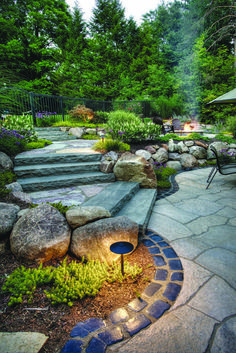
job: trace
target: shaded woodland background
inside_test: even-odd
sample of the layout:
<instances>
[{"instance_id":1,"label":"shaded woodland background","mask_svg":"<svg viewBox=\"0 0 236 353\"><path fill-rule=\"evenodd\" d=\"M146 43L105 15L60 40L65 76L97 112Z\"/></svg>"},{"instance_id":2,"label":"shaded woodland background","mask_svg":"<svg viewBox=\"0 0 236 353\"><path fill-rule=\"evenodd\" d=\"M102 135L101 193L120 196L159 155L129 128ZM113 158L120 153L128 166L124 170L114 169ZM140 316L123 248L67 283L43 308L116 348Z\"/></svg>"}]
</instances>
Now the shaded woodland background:
<instances>
[{"instance_id":1,"label":"shaded woodland background","mask_svg":"<svg viewBox=\"0 0 236 353\"><path fill-rule=\"evenodd\" d=\"M126 18L121 3L117 0L97 0L91 21L87 24L83 19L83 14L78 1L72 12L64 0L0 0L0 88L6 86L15 86L31 92L101 100L154 100L159 107L168 107L177 115L190 115L194 117L200 117L202 121L208 122L219 121L235 114L235 109L232 105L216 107L206 106L208 102L236 87L235 43L236 39L236 3L231 0L195 0L175 1L166 5L159 5L156 10L145 14L139 27L132 17Z\"/></svg>"}]
</instances>

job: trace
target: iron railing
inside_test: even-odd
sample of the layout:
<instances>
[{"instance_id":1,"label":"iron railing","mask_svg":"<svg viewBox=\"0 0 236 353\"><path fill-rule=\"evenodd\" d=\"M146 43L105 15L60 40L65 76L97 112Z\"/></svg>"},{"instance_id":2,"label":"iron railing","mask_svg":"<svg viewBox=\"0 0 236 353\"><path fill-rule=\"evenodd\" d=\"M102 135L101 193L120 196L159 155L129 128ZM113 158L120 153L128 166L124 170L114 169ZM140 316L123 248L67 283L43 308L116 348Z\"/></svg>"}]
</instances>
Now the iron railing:
<instances>
[{"instance_id":1,"label":"iron railing","mask_svg":"<svg viewBox=\"0 0 236 353\"><path fill-rule=\"evenodd\" d=\"M29 92L23 89L12 87L4 87L0 89L0 115L3 117L7 115L22 115L27 114L31 115L34 125L36 125L36 120L37 114L45 112L53 114L55 121L66 121L69 117L68 113L74 107L79 104L84 105L94 111L99 111L108 112L120 109L123 109L129 111L134 111L135 113L142 114L146 117L155 115L155 110L153 102L147 101L102 101L83 98L76 98L52 95L48 95Z\"/></svg>"}]
</instances>

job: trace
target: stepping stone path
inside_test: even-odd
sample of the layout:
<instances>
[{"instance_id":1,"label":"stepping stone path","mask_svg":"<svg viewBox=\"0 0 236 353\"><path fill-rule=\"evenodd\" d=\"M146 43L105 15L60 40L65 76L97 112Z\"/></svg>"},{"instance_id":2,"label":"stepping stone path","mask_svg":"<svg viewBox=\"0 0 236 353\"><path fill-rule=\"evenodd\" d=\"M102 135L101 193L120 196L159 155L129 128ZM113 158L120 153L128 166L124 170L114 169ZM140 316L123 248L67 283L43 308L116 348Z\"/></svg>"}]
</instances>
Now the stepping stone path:
<instances>
[{"instance_id":1,"label":"stepping stone path","mask_svg":"<svg viewBox=\"0 0 236 353\"><path fill-rule=\"evenodd\" d=\"M107 347L128 339L143 329L148 327L162 316L175 302L181 290L184 276L181 262L178 256L170 245L159 235L149 230L143 238L143 243L148 249L153 258L153 262L155 267L155 274L154 279L145 289L139 298L132 300L129 304L122 308L118 308L111 313L108 320L93 318L78 323L72 330L70 334L70 338L62 349L60 353L104 353Z\"/></svg>"}]
</instances>

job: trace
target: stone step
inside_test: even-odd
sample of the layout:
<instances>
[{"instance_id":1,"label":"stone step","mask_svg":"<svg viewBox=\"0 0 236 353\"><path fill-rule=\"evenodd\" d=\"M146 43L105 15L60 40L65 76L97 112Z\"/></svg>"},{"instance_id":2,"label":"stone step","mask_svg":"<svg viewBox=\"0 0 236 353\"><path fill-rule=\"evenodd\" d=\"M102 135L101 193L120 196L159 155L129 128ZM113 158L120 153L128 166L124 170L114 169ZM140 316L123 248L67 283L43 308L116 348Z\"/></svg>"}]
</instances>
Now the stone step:
<instances>
[{"instance_id":1,"label":"stone step","mask_svg":"<svg viewBox=\"0 0 236 353\"><path fill-rule=\"evenodd\" d=\"M126 216L130 219L135 222L139 225L139 233L143 235L146 231L153 207L155 203L157 194L157 190L155 189L140 189L133 197L116 215L117 216Z\"/></svg>"},{"instance_id":2,"label":"stone step","mask_svg":"<svg viewBox=\"0 0 236 353\"><path fill-rule=\"evenodd\" d=\"M139 188L139 183L135 182L125 182L119 181L107 187L101 192L92 198L87 201L82 205L87 206L100 206L106 208L110 212L112 216L115 216L134 195L138 192Z\"/></svg>"},{"instance_id":3,"label":"stone step","mask_svg":"<svg viewBox=\"0 0 236 353\"><path fill-rule=\"evenodd\" d=\"M34 127L34 131L40 131L38 132L49 131L61 131L60 128L61 127Z\"/></svg>"},{"instance_id":4,"label":"stone step","mask_svg":"<svg viewBox=\"0 0 236 353\"><path fill-rule=\"evenodd\" d=\"M41 134L37 136L39 139L43 139L53 141L51 142L59 141L76 140L77 138L76 136L72 135L62 134L64 135L56 135L56 136L51 134L49 135L42 134L41 136Z\"/></svg>"},{"instance_id":5,"label":"stone step","mask_svg":"<svg viewBox=\"0 0 236 353\"><path fill-rule=\"evenodd\" d=\"M107 174L99 172L90 172L92 173L71 174L67 174L52 176L54 175L48 176L29 178L20 178L16 180L22 185L23 191L27 192L31 192L45 190L50 190L72 186L92 184L107 183L115 181L115 175L112 173Z\"/></svg>"},{"instance_id":6,"label":"stone step","mask_svg":"<svg viewBox=\"0 0 236 353\"><path fill-rule=\"evenodd\" d=\"M79 153L53 153L49 152L51 153L43 153L31 155L26 153L26 154L23 153L16 156L14 161L15 165L15 166L32 165L52 164L57 163L63 163L61 164L70 163L93 162L99 161L100 160L102 155L100 153L96 153L96 152L90 154L81 152Z\"/></svg>"},{"instance_id":7,"label":"stone step","mask_svg":"<svg viewBox=\"0 0 236 353\"><path fill-rule=\"evenodd\" d=\"M18 166L13 169L18 178L27 178L47 176L52 175L71 174L76 174L90 172L95 172L100 170L100 161L96 162L92 162L72 163L60 163L50 164L30 165Z\"/></svg>"}]
</instances>

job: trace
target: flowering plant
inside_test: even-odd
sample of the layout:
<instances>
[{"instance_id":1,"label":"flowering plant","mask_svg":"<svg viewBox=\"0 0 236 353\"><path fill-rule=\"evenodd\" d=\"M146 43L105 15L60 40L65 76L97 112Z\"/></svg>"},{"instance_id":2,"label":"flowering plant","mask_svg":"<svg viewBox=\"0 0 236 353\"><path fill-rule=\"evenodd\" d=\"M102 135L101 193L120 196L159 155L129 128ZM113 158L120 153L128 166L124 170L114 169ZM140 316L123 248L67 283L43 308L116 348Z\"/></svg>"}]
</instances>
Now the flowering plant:
<instances>
[{"instance_id":1,"label":"flowering plant","mask_svg":"<svg viewBox=\"0 0 236 353\"><path fill-rule=\"evenodd\" d=\"M9 131L14 131L21 135L22 136L24 136L26 142L30 142L37 141L37 137L35 132L34 129L31 116L27 115L19 116L13 115L9 115L4 121L2 125L3 128Z\"/></svg>"},{"instance_id":2,"label":"flowering plant","mask_svg":"<svg viewBox=\"0 0 236 353\"><path fill-rule=\"evenodd\" d=\"M130 103L127 109L129 111L127 112L132 112L136 114L142 114L143 110L142 104L140 103L130 101Z\"/></svg>"},{"instance_id":3,"label":"flowering plant","mask_svg":"<svg viewBox=\"0 0 236 353\"><path fill-rule=\"evenodd\" d=\"M40 112L36 113L37 125L39 127L46 127L51 126L54 121L53 116L57 114L56 112L52 112L42 111L44 112Z\"/></svg>"},{"instance_id":4,"label":"flowering plant","mask_svg":"<svg viewBox=\"0 0 236 353\"><path fill-rule=\"evenodd\" d=\"M226 163L233 161L231 162L235 162L236 155L236 151L232 150L234 151L230 151L227 149L222 149L218 151L219 157L222 162L228 162Z\"/></svg>"},{"instance_id":5,"label":"flowering plant","mask_svg":"<svg viewBox=\"0 0 236 353\"><path fill-rule=\"evenodd\" d=\"M5 129L6 128L1 127L0 130L0 150L10 156L13 156L25 150L26 144L26 140L24 136L20 135L19 131L14 130L10 131Z\"/></svg>"}]
</instances>

